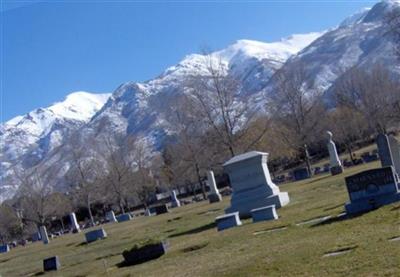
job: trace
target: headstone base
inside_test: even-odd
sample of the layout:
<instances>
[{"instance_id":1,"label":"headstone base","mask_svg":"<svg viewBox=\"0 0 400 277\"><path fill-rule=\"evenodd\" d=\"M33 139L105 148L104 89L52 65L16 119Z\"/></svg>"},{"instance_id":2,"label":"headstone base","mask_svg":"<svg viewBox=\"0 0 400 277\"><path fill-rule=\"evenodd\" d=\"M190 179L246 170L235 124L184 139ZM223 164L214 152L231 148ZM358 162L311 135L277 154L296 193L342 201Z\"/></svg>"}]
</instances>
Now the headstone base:
<instances>
[{"instance_id":1,"label":"headstone base","mask_svg":"<svg viewBox=\"0 0 400 277\"><path fill-rule=\"evenodd\" d=\"M345 204L346 213L349 214L355 214L369 211L377 208L384 205L390 204L395 202L400 201L400 192L396 192L398 193L385 194L374 196L368 199L361 199L357 201L350 202Z\"/></svg>"},{"instance_id":2,"label":"headstone base","mask_svg":"<svg viewBox=\"0 0 400 277\"><path fill-rule=\"evenodd\" d=\"M172 201L171 204L171 208L174 208L182 206L181 205L179 201Z\"/></svg>"},{"instance_id":3,"label":"headstone base","mask_svg":"<svg viewBox=\"0 0 400 277\"><path fill-rule=\"evenodd\" d=\"M268 206L275 205L275 208L279 208L284 206L288 204L290 200L287 192L280 192L267 197L264 196L248 198L241 198L234 202L231 207L228 208L224 211L227 213L231 213L237 211L239 212L240 218L249 218L251 215L251 210L259 208Z\"/></svg>"},{"instance_id":4,"label":"headstone base","mask_svg":"<svg viewBox=\"0 0 400 277\"><path fill-rule=\"evenodd\" d=\"M343 173L343 167L341 166L333 166L335 167L331 167L330 170L332 176L337 175Z\"/></svg>"},{"instance_id":5,"label":"headstone base","mask_svg":"<svg viewBox=\"0 0 400 277\"><path fill-rule=\"evenodd\" d=\"M252 220L253 218L253 223L261 221L274 220L278 219L278 214L277 216L276 210L274 205L270 205L272 206L263 207L251 210Z\"/></svg>"},{"instance_id":6,"label":"headstone base","mask_svg":"<svg viewBox=\"0 0 400 277\"><path fill-rule=\"evenodd\" d=\"M218 194L212 193L214 194L210 194L208 195L209 203L213 203L222 201L222 198L220 194Z\"/></svg>"},{"instance_id":7,"label":"headstone base","mask_svg":"<svg viewBox=\"0 0 400 277\"><path fill-rule=\"evenodd\" d=\"M218 231L221 231L230 228L242 225L241 221L240 220L238 211L233 213L229 213L229 214L222 215L216 218L217 227Z\"/></svg>"}]
</instances>

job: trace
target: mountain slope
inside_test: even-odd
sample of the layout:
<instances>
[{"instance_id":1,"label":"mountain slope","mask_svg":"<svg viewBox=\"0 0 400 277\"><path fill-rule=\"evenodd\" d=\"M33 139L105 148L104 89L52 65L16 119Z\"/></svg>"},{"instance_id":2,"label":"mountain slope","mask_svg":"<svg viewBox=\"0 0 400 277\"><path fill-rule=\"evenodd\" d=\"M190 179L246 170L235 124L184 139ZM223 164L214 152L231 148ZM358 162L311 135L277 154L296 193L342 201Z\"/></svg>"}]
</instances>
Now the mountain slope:
<instances>
[{"instance_id":1,"label":"mountain slope","mask_svg":"<svg viewBox=\"0 0 400 277\"><path fill-rule=\"evenodd\" d=\"M385 17L394 9L400 7L400 2L392 0L380 2L375 5L370 9L366 9L344 20L340 26L326 33L317 39L297 55L287 61L282 70L298 67L301 64L305 69L310 82L314 84L314 87L324 91L328 91L339 76L346 73L346 71L355 66L367 70L377 63L381 64L390 70L395 74L400 75L400 67L395 55L395 42L389 28L385 22ZM273 90L275 81L273 77L267 87L266 94Z\"/></svg>"},{"instance_id":2,"label":"mountain slope","mask_svg":"<svg viewBox=\"0 0 400 277\"><path fill-rule=\"evenodd\" d=\"M1 173L0 177L2 181L0 187L0 201L11 196L15 191L17 186L12 185L10 180L6 181L7 177L13 175L14 171L19 169L32 167L42 161L50 151L63 144L70 133L89 121L94 114L104 105L105 101L109 98L110 94L93 94L86 92L76 92L68 95L63 102L59 102L47 108L39 108L30 112L23 116L18 116L8 121L0 126L0 167Z\"/></svg>"}]
</instances>

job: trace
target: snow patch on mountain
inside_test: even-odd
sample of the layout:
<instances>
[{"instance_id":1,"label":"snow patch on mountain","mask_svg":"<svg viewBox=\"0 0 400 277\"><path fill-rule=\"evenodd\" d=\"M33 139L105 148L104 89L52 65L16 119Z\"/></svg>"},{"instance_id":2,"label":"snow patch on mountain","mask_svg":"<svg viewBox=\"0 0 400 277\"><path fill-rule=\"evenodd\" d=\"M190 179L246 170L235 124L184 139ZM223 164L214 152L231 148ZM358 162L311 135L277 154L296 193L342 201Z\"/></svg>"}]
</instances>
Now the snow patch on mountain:
<instances>
[{"instance_id":1,"label":"snow patch on mountain","mask_svg":"<svg viewBox=\"0 0 400 277\"><path fill-rule=\"evenodd\" d=\"M317 38L324 34L320 32L312 32L314 33L302 34L296 34L277 42L272 42L268 43L249 40L239 40L235 43L225 49L212 53L216 56L229 63L239 54L255 58L259 60L270 59L282 62L286 61L289 57L297 53Z\"/></svg>"}]
</instances>

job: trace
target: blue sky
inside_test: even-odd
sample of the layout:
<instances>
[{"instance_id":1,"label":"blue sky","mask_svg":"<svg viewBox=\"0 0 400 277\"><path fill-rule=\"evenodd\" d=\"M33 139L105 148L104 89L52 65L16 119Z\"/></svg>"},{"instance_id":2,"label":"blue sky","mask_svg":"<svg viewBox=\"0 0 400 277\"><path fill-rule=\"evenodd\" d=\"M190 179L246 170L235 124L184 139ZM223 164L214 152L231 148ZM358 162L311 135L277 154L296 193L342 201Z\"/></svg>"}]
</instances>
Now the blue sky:
<instances>
[{"instance_id":1,"label":"blue sky","mask_svg":"<svg viewBox=\"0 0 400 277\"><path fill-rule=\"evenodd\" d=\"M0 0L2 7L1 19L2 23L1 46L1 102L0 121L4 122L17 115L24 114L38 107L44 107L61 100L70 92L83 90L96 93L111 92L122 83L128 81L145 81L158 75L167 67L177 63L187 54L198 52L206 46L212 49L220 49L225 47L239 39L248 39L264 41L274 41L294 33L304 33L324 30L335 26L348 16L364 7L372 6L376 1L249 1L117 1L18 1Z\"/></svg>"}]
</instances>

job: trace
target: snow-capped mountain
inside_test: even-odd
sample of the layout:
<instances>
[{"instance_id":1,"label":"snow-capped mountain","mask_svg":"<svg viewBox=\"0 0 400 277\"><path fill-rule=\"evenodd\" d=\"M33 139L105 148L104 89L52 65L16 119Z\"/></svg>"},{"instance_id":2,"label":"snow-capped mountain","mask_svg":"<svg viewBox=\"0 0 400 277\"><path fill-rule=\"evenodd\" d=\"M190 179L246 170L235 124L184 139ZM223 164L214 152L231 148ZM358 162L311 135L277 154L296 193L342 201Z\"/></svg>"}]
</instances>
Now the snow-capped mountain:
<instances>
[{"instance_id":1,"label":"snow-capped mountain","mask_svg":"<svg viewBox=\"0 0 400 277\"><path fill-rule=\"evenodd\" d=\"M364 9L346 19L337 27L327 32L305 48L297 55L288 60L283 69L287 69L294 68L300 64L305 68L307 76L310 76L310 82L314 84L314 87L326 92L329 98L329 90L335 82L338 77L344 74L351 68L355 66L367 70L375 64L379 63L389 69L393 74L400 75L400 65L395 52L395 48L396 42L387 23L386 19L389 13L395 9L400 9L400 2L395 0L385 0L374 5L372 8ZM273 90L274 84L274 78L272 78L267 88L267 92Z\"/></svg>"},{"instance_id":2,"label":"snow-capped mountain","mask_svg":"<svg viewBox=\"0 0 400 277\"><path fill-rule=\"evenodd\" d=\"M144 138L156 149L161 149L164 137L171 132L167 116L168 110L175 104L176 96L184 93L187 82L194 75L201 75L207 72L206 56L199 54L187 55L179 64L167 68L160 76L143 83L128 82L121 85L110 95L82 97L89 101L75 101L71 94L65 101L45 109L38 109L26 115L11 120L0 126L1 146L0 156L2 180L0 187L0 201L13 195L18 187L18 183L10 183L6 177L10 176L13 168L28 168L34 165L58 168L60 177L68 168L71 145L71 136L78 131L80 144L86 145L90 138L108 138L116 134L124 136L133 134ZM386 0L349 17L336 27L326 32L295 35L277 42L266 43L248 40L240 40L224 49L211 53L211 60L221 64L225 73L230 75L240 82L240 88L247 95L251 96L255 105L262 105L265 94L274 90L274 74L280 69L293 68L300 63L304 65L309 77L320 90L329 91L337 78L353 66L368 67L377 62L386 66L395 74L400 74L399 60L394 57L394 41L384 20L386 14L400 5L398 1ZM59 180L55 180L55 186L59 186Z\"/></svg>"},{"instance_id":3,"label":"snow-capped mountain","mask_svg":"<svg viewBox=\"0 0 400 277\"><path fill-rule=\"evenodd\" d=\"M93 94L86 92L75 92L68 95L64 101L56 103L46 108L39 108L30 112L23 116L18 116L0 125L0 167L1 171L0 200L7 198L15 192L17 186L6 183L6 177L12 175L14 171L20 168L28 168L37 164L43 160L50 151L63 144L69 133L70 133L89 121L94 114L104 105L110 94Z\"/></svg>"}]
</instances>

